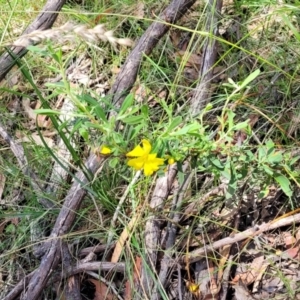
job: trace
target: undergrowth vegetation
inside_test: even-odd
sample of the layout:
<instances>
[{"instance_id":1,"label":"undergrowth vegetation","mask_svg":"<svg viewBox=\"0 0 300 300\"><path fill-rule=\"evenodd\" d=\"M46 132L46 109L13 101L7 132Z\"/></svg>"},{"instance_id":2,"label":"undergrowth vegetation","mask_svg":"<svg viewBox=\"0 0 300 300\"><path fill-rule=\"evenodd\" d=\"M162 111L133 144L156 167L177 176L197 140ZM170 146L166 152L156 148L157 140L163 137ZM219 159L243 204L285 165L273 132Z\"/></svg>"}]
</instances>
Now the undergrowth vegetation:
<instances>
[{"instance_id":1,"label":"undergrowth vegetation","mask_svg":"<svg viewBox=\"0 0 300 300\"><path fill-rule=\"evenodd\" d=\"M299 159L300 94L299 89L299 1L224 1L219 26L219 35L207 30L209 7L206 1L197 1L178 23L173 25L150 55L144 55L135 84L120 104L113 103L109 92L131 50L130 45L137 42L154 20L161 22L157 17L169 2L165 1L67 1L54 25L58 31L36 32L19 39L20 35L42 7L41 3L29 4L24 1L8 2L1 0L0 53L4 53L9 45L20 45L29 39L27 56L16 60L16 65L1 83L0 92L1 124L23 148L27 164L22 169L5 140L0 139L0 269L1 299L21 278L39 266L40 258L34 251L49 235L71 185L80 181L76 174L81 170L90 180L84 200L77 214L72 230L62 237L70 247L74 261L80 261L88 247L104 246L93 258L99 261L126 262L123 274L113 270L97 277L97 271L86 271L81 280L81 294L84 299L116 299L116 295L125 299L154 299L148 291L139 287L138 280L143 268L154 283L155 299L220 299L220 291L227 292L227 299L245 299L243 295L250 292L263 299L299 299L299 282L275 260L266 267L250 265L254 258L263 256L266 263L268 256L299 247L299 233L296 226L288 226L249 239L227 251L225 246L201 256L206 271L198 279L195 260L189 253L235 233L297 213L300 207L298 191L300 186ZM206 43L209 39L218 41L217 54L207 99L200 99L204 104L200 111L192 111L190 106L199 82L200 63ZM159 220L161 242L158 247L160 261L154 266L147 264L146 224L153 216ZM156 211L150 204L155 185L175 167L176 177L163 204ZM91 174L84 164L91 152L104 161L97 174ZM43 299L64 299L64 284L44 289ZM172 258L172 265L164 280L160 272L165 254ZM281 245L272 242L283 233L293 239L292 246L285 240ZM256 268L252 280L243 277L245 267ZM176 231L176 238L170 246L167 242L170 229ZM289 268L297 270L297 256L291 256ZM270 278L277 280L278 289L271 288ZM95 29L96 39L91 32L101 23L101 34ZM34 187L33 175L38 178L39 190ZM52 173L56 167L63 169L59 175ZM60 31L64 24L71 24L64 33ZM176 270L183 255L182 270ZM234 266L225 279L225 269ZM23 172L28 165L34 173Z\"/></svg>"}]
</instances>

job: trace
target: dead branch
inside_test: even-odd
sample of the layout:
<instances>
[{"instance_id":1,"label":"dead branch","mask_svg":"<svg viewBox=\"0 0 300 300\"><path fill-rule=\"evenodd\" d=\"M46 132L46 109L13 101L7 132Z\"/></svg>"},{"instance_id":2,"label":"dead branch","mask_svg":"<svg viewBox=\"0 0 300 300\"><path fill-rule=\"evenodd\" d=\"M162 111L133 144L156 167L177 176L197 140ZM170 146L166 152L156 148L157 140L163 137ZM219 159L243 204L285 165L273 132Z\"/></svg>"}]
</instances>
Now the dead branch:
<instances>
[{"instance_id":1,"label":"dead branch","mask_svg":"<svg viewBox=\"0 0 300 300\"><path fill-rule=\"evenodd\" d=\"M257 235L264 232L286 226L299 223L300 221L300 214L295 214L297 215L287 217L283 219L279 219L271 222L260 225L255 226L242 232L236 233L235 235L231 236L225 238L215 242L210 245L207 245L189 253L190 254L184 255L180 258L180 263L184 264L185 262L192 263L198 261L209 253L213 252L213 251L222 247L236 243L249 238L252 238Z\"/></svg>"},{"instance_id":2,"label":"dead branch","mask_svg":"<svg viewBox=\"0 0 300 300\"><path fill-rule=\"evenodd\" d=\"M89 262L87 263L81 263L76 266L72 266L64 270L64 272L59 271L55 272L47 284L53 283L57 282L74 275L88 271L99 271L97 270L106 271L113 271L123 273L125 272L125 263L97 262ZM24 288L28 283L36 272L36 270L25 276L3 300L14 300L20 295Z\"/></svg>"},{"instance_id":3,"label":"dead branch","mask_svg":"<svg viewBox=\"0 0 300 300\"><path fill-rule=\"evenodd\" d=\"M73 184L66 197L63 206L57 219L48 241L44 246L46 252L42 259L40 266L30 278L27 289L21 298L34 300L38 298L42 290L46 285L53 271L57 266L61 259L61 253L60 249L61 243L61 237L71 229L78 209L86 193L85 186L89 183L93 176L100 167L103 161L102 159L92 154L87 160L86 167L91 176L87 176L81 171L76 174L76 180ZM110 92L113 97L113 102L117 107L121 105L126 93L130 90L135 81L142 58L143 54L149 55L162 36L168 31L170 24L175 22L193 5L196 0L174 0L168 7L159 17L163 21L153 23L139 41L137 45L128 58ZM162 187L161 191L155 189L156 192L153 197L153 203L160 202L161 204L168 195L177 171L175 167L171 167L167 176L157 183L157 187ZM43 12L29 28L24 33L24 35L40 28L45 29L52 26L55 19L56 15L51 13ZM3 71L0 72L0 80L2 80L13 65L14 61L7 53L0 61L0 66ZM50 0L45 6L44 11L55 11L59 10L65 1L59 1L52 3ZM20 58L26 53L26 49L19 47L10 48L16 56ZM22 288L26 287L26 282L23 282ZM43 18L43 24L37 22Z\"/></svg>"},{"instance_id":4,"label":"dead branch","mask_svg":"<svg viewBox=\"0 0 300 300\"><path fill-rule=\"evenodd\" d=\"M154 190L153 195L149 204L153 211L153 215L149 217L146 223L145 230L145 245L148 245L145 249L146 253L146 262L142 266L140 283L139 283L137 296L139 299L141 295L146 293L149 297L153 290L155 282L153 276L149 275L149 267L153 273L156 268L157 261L158 249L160 244L161 230L161 222L159 217L157 216L162 209L164 201L166 200L172 188L177 172L177 165L173 165L169 167L168 171L165 176L160 178L156 181L156 185ZM157 212L157 215L154 213Z\"/></svg>"},{"instance_id":5,"label":"dead branch","mask_svg":"<svg viewBox=\"0 0 300 300\"><path fill-rule=\"evenodd\" d=\"M59 12L64 4L65 4L66 0L48 0L46 4L43 8L41 12L31 24L25 30L22 35L26 35L38 29L43 30L47 29L51 27L55 21L57 17ZM3 54L0 58L0 83L4 79L6 75L14 65L16 60L14 57L19 58L23 57L27 53L27 49L24 47L18 47L14 46L9 48L9 51L13 53L13 57L8 53Z\"/></svg>"},{"instance_id":6,"label":"dead branch","mask_svg":"<svg viewBox=\"0 0 300 300\"><path fill-rule=\"evenodd\" d=\"M66 197L62 208L57 218L56 222L49 238L49 241L45 243L44 247L46 252L41 261L40 267L36 271L29 282L27 292L20 298L24 300L29 299L34 300L38 298L42 290L45 286L54 269L55 269L60 261L61 257L60 244L61 246L61 236L69 232L72 226L76 216L76 214L86 193L85 187L89 184L93 176L100 167L104 159L103 159L92 154L88 159L85 165L86 169L90 176L86 176L83 171L79 171L75 176L75 180L70 189Z\"/></svg>"},{"instance_id":7,"label":"dead branch","mask_svg":"<svg viewBox=\"0 0 300 300\"><path fill-rule=\"evenodd\" d=\"M66 281L63 293L65 298L68 299L77 300L81 300L80 285L80 279L78 275L73 275L69 277L68 277ZM73 261L72 254L71 256L70 250L67 243L63 241L62 246L62 270L64 270L72 267Z\"/></svg>"},{"instance_id":8,"label":"dead branch","mask_svg":"<svg viewBox=\"0 0 300 300\"><path fill-rule=\"evenodd\" d=\"M211 91L211 81L213 77L213 68L216 61L217 53L217 40L213 37L218 35L218 21L222 6L222 0L209 0L209 5L211 12L207 19L208 26L207 30L212 36L207 38L203 53L200 74L199 72L199 77L200 81L195 89L195 93L191 101L191 110L193 115L197 115L210 101Z\"/></svg>"},{"instance_id":9,"label":"dead branch","mask_svg":"<svg viewBox=\"0 0 300 300\"><path fill-rule=\"evenodd\" d=\"M159 278L158 282L161 287L157 285L154 290L150 298L154 300L160 298L159 293L160 288L165 288L167 281L168 277L168 273L170 269L171 263L170 263L173 258L174 250L174 246L176 239L177 230L177 226L183 214L179 213L187 190L191 182L192 178L192 173L188 172L185 176L185 180L176 192L174 196L171 210L171 214L169 217L170 220L167 225L166 232L166 244L165 248L164 255L161 261L161 267L158 278ZM190 166L189 161L186 161L183 167L183 171L185 174Z\"/></svg>"},{"instance_id":10,"label":"dead branch","mask_svg":"<svg viewBox=\"0 0 300 300\"><path fill-rule=\"evenodd\" d=\"M122 101L135 83L139 68L144 54L149 55L162 37L166 34L170 27L170 24L174 23L182 17L186 12L197 0L173 0L169 6L159 15L157 22L152 23L143 35L139 40L127 59L116 79L110 91L113 104L117 107L121 106Z\"/></svg>"}]
</instances>

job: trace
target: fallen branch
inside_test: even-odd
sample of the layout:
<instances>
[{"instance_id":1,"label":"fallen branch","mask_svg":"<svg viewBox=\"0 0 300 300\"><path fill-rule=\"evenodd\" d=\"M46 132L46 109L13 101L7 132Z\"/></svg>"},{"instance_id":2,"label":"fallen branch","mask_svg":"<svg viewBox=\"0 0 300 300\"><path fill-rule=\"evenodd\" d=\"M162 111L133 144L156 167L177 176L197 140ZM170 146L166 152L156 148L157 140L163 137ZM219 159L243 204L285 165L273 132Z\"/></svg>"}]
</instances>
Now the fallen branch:
<instances>
[{"instance_id":1,"label":"fallen branch","mask_svg":"<svg viewBox=\"0 0 300 300\"><path fill-rule=\"evenodd\" d=\"M215 242L210 245L207 245L191 252L186 255L183 255L179 260L181 264L185 264L186 262L191 263L195 262L199 260L215 250L225 246L233 244L249 238L256 236L261 233L275 229L285 226L290 226L288 225L296 224L300 222L300 214L295 214L297 215L287 217L283 219L279 219L271 222L260 225L255 226L242 232L237 233L232 236L230 236Z\"/></svg>"},{"instance_id":2,"label":"fallen branch","mask_svg":"<svg viewBox=\"0 0 300 300\"><path fill-rule=\"evenodd\" d=\"M25 30L22 35L26 35L36 30L43 30L51 28L57 17L59 12L64 4L65 4L66 0L48 0L46 4L43 8L41 12L31 24ZM8 53L3 54L0 58L0 83L4 79L6 75L14 65L17 59L19 59L27 53L27 49L24 47L19 47L15 46L9 48L9 52L12 52L12 56Z\"/></svg>"},{"instance_id":3,"label":"fallen branch","mask_svg":"<svg viewBox=\"0 0 300 300\"><path fill-rule=\"evenodd\" d=\"M49 278L59 263L61 258L61 236L69 232L72 227L78 210L86 193L85 187L89 184L93 176L100 167L104 159L103 159L92 154L88 159L85 165L86 169L91 175L89 179L81 170L76 175L77 180L73 183L66 197L55 224L48 241L44 246L46 252L41 261L40 267L36 271L29 282L27 291L21 298L22 300L29 299L33 300L38 299Z\"/></svg>"},{"instance_id":4,"label":"fallen branch","mask_svg":"<svg viewBox=\"0 0 300 300\"><path fill-rule=\"evenodd\" d=\"M201 69L199 75L200 81L195 89L195 93L191 101L191 110L194 116L198 115L201 110L210 102L211 90L211 81L213 77L213 68L216 61L217 53L217 42L214 36L218 35L218 25L219 17L222 6L222 0L209 0L210 13L207 19L208 26L207 30L213 37L208 37L206 43L204 47L201 65Z\"/></svg>"},{"instance_id":5,"label":"fallen branch","mask_svg":"<svg viewBox=\"0 0 300 300\"><path fill-rule=\"evenodd\" d=\"M162 37L166 34L170 27L170 23L171 25L181 18L196 1L197 0L173 0L169 6L160 14L158 18L159 22L152 23L140 39L126 60L111 89L110 93L112 96L112 101L115 106L119 107L135 82L142 59L144 54L149 55Z\"/></svg>"},{"instance_id":6,"label":"fallen branch","mask_svg":"<svg viewBox=\"0 0 300 300\"><path fill-rule=\"evenodd\" d=\"M89 262L87 263L82 263L75 266L70 267L66 269L62 273L61 271L54 273L50 280L48 284L57 282L74 275L88 271L113 271L123 273L125 273L125 263L97 262ZM37 269L24 277L19 283L15 285L14 289L10 291L10 293L2 300L13 300L17 298L21 293L33 276L37 271Z\"/></svg>"},{"instance_id":7,"label":"fallen branch","mask_svg":"<svg viewBox=\"0 0 300 300\"><path fill-rule=\"evenodd\" d=\"M187 190L190 185L193 176L193 172L187 172L190 167L190 162L186 161L183 166L183 173L186 173L185 178L182 184L176 192L173 197L173 201L170 215L167 219L173 220L168 222L166 229L166 243L163 257L160 262L161 268L158 277L158 283L155 287L152 293L151 298L153 300L160 299L159 291L165 288L167 283L168 275L173 257L174 252L176 251L174 245L176 241L177 227L182 215L180 212L184 198ZM160 246L163 247L163 245Z\"/></svg>"},{"instance_id":8,"label":"fallen branch","mask_svg":"<svg viewBox=\"0 0 300 300\"><path fill-rule=\"evenodd\" d=\"M149 217L146 223L145 230L145 245L148 245L145 249L146 255L145 261L142 266L140 280L137 293L134 293L139 300L142 295L146 294L144 298L150 298L156 281L155 280L154 276L150 275L149 272L155 272L156 268L158 252L160 243L161 233L161 219L157 216L163 207L164 202L168 197L173 185L175 179L177 174L177 167L175 163L174 165L170 166L165 176L158 179L156 182L155 188L149 205L153 212L153 215Z\"/></svg>"},{"instance_id":9,"label":"fallen branch","mask_svg":"<svg viewBox=\"0 0 300 300\"><path fill-rule=\"evenodd\" d=\"M63 286L63 297L65 297L65 299L80 300L81 300L80 285L80 277L77 275L72 275L66 279L66 281ZM61 249L62 255L62 270L72 268L73 260L73 253L70 253L70 250L68 246L67 242L63 242L62 245L62 251Z\"/></svg>"}]
</instances>

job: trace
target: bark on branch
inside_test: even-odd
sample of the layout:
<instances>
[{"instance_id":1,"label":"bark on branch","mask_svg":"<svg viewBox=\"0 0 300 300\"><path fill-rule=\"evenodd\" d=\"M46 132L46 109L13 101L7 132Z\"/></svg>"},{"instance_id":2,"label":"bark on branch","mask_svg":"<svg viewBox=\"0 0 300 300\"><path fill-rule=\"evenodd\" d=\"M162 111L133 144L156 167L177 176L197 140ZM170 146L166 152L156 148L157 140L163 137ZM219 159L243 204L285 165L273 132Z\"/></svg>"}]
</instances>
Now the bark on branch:
<instances>
[{"instance_id":1,"label":"bark on branch","mask_svg":"<svg viewBox=\"0 0 300 300\"><path fill-rule=\"evenodd\" d=\"M90 183L91 179L86 176L82 170L75 175L77 179L73 184L66 197L60 212L50 236L49 237L49 242L46 243L47 251L43 257L40 265L29 282L27 290L21 298L22 300L29 299L33 300L38 299L50 276L57 266L61 259L61 242L62 236L69 232L72 226L79 208L86 193L85 187ZM86 168L91 174L95 174L100 167L103 159L94 155L90 155L90 156L86 163Z\"/></svg>"},{"instance_id":2,"label":"bark on branch","mask_svg":"<svg viewBox=\"0 0 300 300\"><path fill-rule=\"evenodd\" d=\"M135 47L128 57L111 89L110 93L112 96L113 103L116 107L120 106L122 101L130 90L135 82L142 59L143 54L149 55L162 37L166 34L170 27L170 24L174 23L181 18L196 1L197 0L173 0L169 6L159 15L158 20L152 24L138 41Z\"/></svg>"},{"instance_id":3,"label":"bark on branch","mask_svg":"<svg viewBox=\"0 0 300 300\"><path fill-rule=\"evenodd\" d=\"M211 33L212 37L208 37L204 48L201 66L202 66L199 75L199 82L195 90L195 93L191 101L191 111L194 116L198 115L203 108L210 102L211 94L211 81L213 77L213 71L214 65L216 61L217 55L217 45L218 43L214 36L218 35L218 26L219 18L222 6L222 0L209 0L210 13L207 19L207 31Z\"/></svg>"},{"instance_id":4,"label":"bark on branch","mask_svg":"<svg viewBox=\"0 0 300 300\"><path fill-rule=\"evenodd\" d=\"M43 30L51 28L57 17L59 12L64 4L65 4L66 0L48 0L46 4L43 8L41 12L31 24L27 28L22 35L28 34L36 30ZM6 75L14 65L16 60L8 53L4 53L0 58L0 83L4 79ZM14 57L18 59L22 57L27 53L27 49L23 47L11 47L9 52L12 52Z\"/></svg>"}]
</instances>

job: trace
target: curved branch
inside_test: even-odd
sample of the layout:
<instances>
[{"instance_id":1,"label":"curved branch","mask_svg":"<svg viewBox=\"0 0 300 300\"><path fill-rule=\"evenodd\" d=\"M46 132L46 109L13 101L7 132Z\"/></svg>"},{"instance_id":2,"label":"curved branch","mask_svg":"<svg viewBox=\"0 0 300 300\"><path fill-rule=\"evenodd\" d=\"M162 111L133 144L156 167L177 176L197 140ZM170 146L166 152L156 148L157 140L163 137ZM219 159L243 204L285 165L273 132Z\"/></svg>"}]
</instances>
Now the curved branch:
<instances>
[{"instance_id":1,"label":"curved branch","mask_svg":"<svg viewBox=\"0 0 300 300\"><path fill-rule=\"evenodd\" d=\"M156 22L152 23L137 43L135 47L128 57L110 91L113 98L112 101L115 106L119 107L122 101L130 90L135 82L142 59L143 54L149 55L162 37L166 34L170 27L170 24L174 23L181 18L196 1L197 0L173 0L169 6L160 14L159 18L160 22Z\"/></svg>"}]
</instances>

